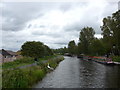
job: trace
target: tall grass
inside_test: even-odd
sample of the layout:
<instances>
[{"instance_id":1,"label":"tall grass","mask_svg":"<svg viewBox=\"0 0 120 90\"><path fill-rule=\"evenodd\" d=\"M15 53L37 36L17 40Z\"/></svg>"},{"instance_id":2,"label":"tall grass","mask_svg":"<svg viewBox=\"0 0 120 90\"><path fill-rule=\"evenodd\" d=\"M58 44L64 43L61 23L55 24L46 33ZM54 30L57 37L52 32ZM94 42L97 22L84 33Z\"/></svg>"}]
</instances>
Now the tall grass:
<instances>
[{"instance_id":1,"label":"tall grass","mask_svg":"<svg viewBox=\"0 0 120 90\"><path fill-rule=\"evenodd\" d=\"M47 68L47 64L48 62L50 65L50 66L55 68L58 64L58 63L65 58L61 57L58 57L60 58L56 58L52 59L51 57L50 61L49 59L47 63L43 63L39 62L38 61L38 65L36 66L29 67L22 69L9 70L3 69L2 76L2 87L5 88L29 88L33 86L33 84L34 84L43 79L43 78L46 74L47 73L51 71Z\"/></svg>"},{"instance_id":2,"label":"tall grass","mask_svg":"<svg viewBox=\"0 0 120 90\"><path fill-rule=\"evenodd\" d=\"M2 68L4 69L13 68L24 65L34 63L34 59L30 57L26 57L19 59L12 62L7 62L2 64Z\"/></svg>"},{"instance_id":3,"label":"tall grass","mask_svg":"<svg viewBox=\"0 0 120 90\"><path fill-rule=\"evenodd\" d=\"M2 87L5 88L26 88L30 87L33 83L35 83L40 80L42 80L42 79L45 75L46 73L44 69L39 69L41 68L37 66L33 66L35 67L31 67L26 69L18 69L14 70L10 71L12 70L7 70L3 71L2 76L3 81L2 82Z\"/></svg>"},{"instance_id":4,"label":"tall grass","mask_svg":"<svg viewBox=\"0 0 120 90\"><path fill-rule=\"evenodd\" d=\"M2 68L5 69L14 68L25 65L34 63L34 58L28 57L23 57L23 58L16 60L12 62L7 62L2 64ZM56 55L51 55L53 56L47 56L43 58L39 58L38 61L40 62L46 60L51 59L56 57Z\"/></svg>"},{"instance_id":5,"label":"tall grass","mask_svg":"<svg viewBox=\"0 0 120 90\"><path fill-rule=\"evenodd\" d=\"M49 63L51 67L56 68L59 62L65 59L63 58L65 57L57 57L53 59L51 59L47 62Z\"/></svg>"}]
</instances>

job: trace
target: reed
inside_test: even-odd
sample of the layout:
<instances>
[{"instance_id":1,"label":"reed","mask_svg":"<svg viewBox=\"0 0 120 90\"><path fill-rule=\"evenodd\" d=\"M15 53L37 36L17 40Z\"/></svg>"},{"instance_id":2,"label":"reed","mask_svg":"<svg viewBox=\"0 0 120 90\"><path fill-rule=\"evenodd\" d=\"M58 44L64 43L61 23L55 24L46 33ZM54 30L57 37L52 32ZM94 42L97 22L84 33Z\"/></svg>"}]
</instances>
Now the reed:
<instances>
[{"instance_id":1,"label":"reed","mask_svg":"<svg viewBox=\"0 0 120 90\"><path fill-rule=\"evenodd\" d=\"M50 73L50 71L47 67L47 63L49 63L51 67L56 68L59 62L65 58L61 57L57 58L59 57L54 58L56 57L52 58L50 58L46 63L42 63L40 60L38 63L38 65L34 66L21 69L10 70L4 69L3 68L2 77L2 88L30 88L39 81L41 81L45 76L49 71Z\"/></svg>"}]
</instances>

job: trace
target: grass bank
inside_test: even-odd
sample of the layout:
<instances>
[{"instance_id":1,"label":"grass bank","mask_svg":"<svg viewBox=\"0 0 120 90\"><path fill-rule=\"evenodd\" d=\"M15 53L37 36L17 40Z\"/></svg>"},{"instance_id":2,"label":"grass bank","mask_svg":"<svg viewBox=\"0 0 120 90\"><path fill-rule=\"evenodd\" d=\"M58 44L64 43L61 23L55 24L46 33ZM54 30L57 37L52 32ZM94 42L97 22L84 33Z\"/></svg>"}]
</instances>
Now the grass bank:
<instances>
[{"instance_id":1,"label":"grass bank","mask_svg":"<svg viewBox=\"0 0 120 90\"><path fill-rule=\"evenodd\" d=\"M2 64L2 69L16 68L17 67L25 65L34 63L34 59L30 57L23 57L23 58L16 60L12 62L7 62Z\"/></svg>"},{"instance_id":2,"label":"grass bank","mask_svg":"<svg viewBox=\"0 0 120 90\"><path fill-rule=\"evenodd\" d=\"M56 68L59 62L63 60L65 58L62 56L51 56L49 59L47 56L47 61L46 63L42 63L39 59L38 65L30 67L29 67L22 69L17 69L11 70L3 69L2 76L2 87L5 88L29 88L33 86L34 84L43 79L44 76L49 72L51 71L47 68L47 64L49 63L51 67Z\"/></svg>"},{"instance_id":3,"label":"grass bank","mask_svg":"<svg viewBox=\"0 0 120 90\"><path fill-rule=\"evenodd\" d=\"M12 62L7 62L3 64L2 65L2 69L6 69L15 68L26 65L31 64L35 62L34 59L35 58L27 57L23 57L23 58L16 60ZM50 59L57 57L57 55L51 55L53 56L48 56L41 58L38 59L38 62L44 61Z\"/></svg>"}]
</instances>

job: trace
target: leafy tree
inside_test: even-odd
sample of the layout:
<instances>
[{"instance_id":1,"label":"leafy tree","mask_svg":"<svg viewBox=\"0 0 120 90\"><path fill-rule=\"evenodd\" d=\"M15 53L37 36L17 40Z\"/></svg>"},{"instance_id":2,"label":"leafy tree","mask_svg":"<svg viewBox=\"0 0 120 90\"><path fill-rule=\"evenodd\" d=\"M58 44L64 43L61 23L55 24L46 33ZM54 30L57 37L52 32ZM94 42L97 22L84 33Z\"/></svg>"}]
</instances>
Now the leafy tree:
<instances>
[{"instance_id":1,"label":"leafy tree","mask_svg":"<svg viewBox=\"0 0 120 90\"><path fill-rule=\"evenodd\" d=\"M68 51L71 55L75 55L76 53L76 45L74 40L72 41L70 41L68 45Z\"/></svg>"},{"instance_id":2,"label":"leafy tree","mask_svg":"<svg viewBox=\"0 0 120 90\"><path fill-rule=\"evenodd\" d=\"M79 42L77 46L77 55L82 54L84 51L82 47L83 47L81 43Z\"/></svg>"},{"instance_id":3,"label":"leafy tree","mask_svg":"<svg viewBox=\"0 0 120 90\"><path fill-rule=\"evenodd\" d=\"M29 42L25 42L22 46L21 49L21 53L23 56L27 56L37 58L43 57L48 55L52 55L52 52L49 47L45 45L41 42L31 41L27 41Z\"/></svg>"},{"instance_id":4,"label":"leafy tree","mask_svg":"<svg viewBox=\"0 0 120 90\"><path fill-rule=\"evenodd\" d=\"M81 51L81 53L89 54L87 53L89 53L89 49L88 48L91 42L94 38L95 31L94 30L92 27L85 27L87 28L83 28L80 33L79 40L80 41L78 45L79 50L81 48L82 53Z\"/></svg>"},{"instance_id":5,"label":"leafy tree","mask_svg":"<svg viewBox=\"0 0 120 90\"><path fill-rule=\"evenodd\" d=\"M64 53L68 53L68 48L64 47L63 50L64 48Z\"/></svg>"},{"instance_id":6,"label":"leafy tree","mask_svg":"<svg viewBox=\"0 0 120 90\"><path fill-rule=\"evenodd\" d=\"M113 45L115 45L117 50L118 50L118 54L120 54L119 49L120 51L120 10L112 14L112 16L109 16L103 19L103 26L101 26L102 33L103 37L103 41L106 48L107 52L110 52L113 47Z\"/></svg>"},{"instance_id":7,"label":"leafy tree","mask_svg":"<svg viewBox=\"0 0 120 90\"><path fill-rule=\"evenodd\" d=\"M100 39L94 38L96 39L92 40L91 44L89 46L90 54L93 55L104 55L105 53L105 49L103 44Z\"/></svg>"},{"instance_id":8,"label":"leafy tree","mask_svg":"<svg viewBox=\"0 0 120 90\"><path fill-rule=\"evenodd\" d=\"M53 51L46 45L44 45L44 56L46 56L53 55Z\"/></svg>"},{"instance_id":9,"label":"leafy tree","mask_svg":"<svg viewBox=\"0 0 120 90\"><path fill-rule=\"evenodd\" d=\"M55 52L53 53L60 54L65 55L63 54L68 53L68 50L65 46L64 48L60 48L52 50Z\"/></svg>"}]
</instances>

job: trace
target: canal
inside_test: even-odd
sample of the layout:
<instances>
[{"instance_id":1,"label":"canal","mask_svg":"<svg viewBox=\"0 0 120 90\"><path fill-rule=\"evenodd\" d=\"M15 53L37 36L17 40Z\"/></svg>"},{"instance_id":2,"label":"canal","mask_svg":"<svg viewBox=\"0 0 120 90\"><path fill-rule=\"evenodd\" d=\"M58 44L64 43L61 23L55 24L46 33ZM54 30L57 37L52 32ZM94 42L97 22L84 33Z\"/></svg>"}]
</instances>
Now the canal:
<instances>
[{"instance_id":1,"label":"canal","mask_svg":"<svg viewBox=\"0 0 120 90\"><path fill-rule=\"evenodd\" d=\"M47 74L45 78L40 82L33 86L35 88L120 88L120 66L116 65L114 66L110 66L101 64L91 61L78 59L77 57L69 57L65 56L65 60L64 60L58 64L60 65L52 72Z\"/></svg>"}]
</instances>

